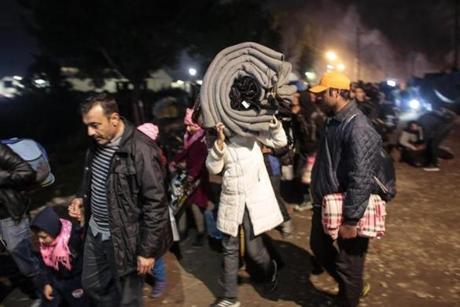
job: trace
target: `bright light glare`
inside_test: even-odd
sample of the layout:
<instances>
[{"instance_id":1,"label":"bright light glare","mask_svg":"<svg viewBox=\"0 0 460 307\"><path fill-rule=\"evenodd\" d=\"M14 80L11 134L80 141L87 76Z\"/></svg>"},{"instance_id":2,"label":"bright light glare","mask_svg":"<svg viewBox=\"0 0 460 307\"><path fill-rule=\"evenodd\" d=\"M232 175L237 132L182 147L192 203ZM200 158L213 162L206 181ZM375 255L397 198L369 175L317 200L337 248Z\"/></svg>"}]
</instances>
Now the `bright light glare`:
<instances>
[{"instance_id":1,"label":"bright light glare","mask_svg":"<svg viewBox=\"0 0 460 307\"><path fill-rule=\"evenodd\" d=\"M305 71L305 75L308 80L315 80L316 78L316 74L315 72L311 72L307 71L306 73Z\"/></svg>"},{"instance_id":2,"label":"bright light glare","mask_svg":"<svg viewBox=\"0 0 460 307\"><path fill-rule=\"evenodd\" d=\"M196 76L197 72L198 71L194 68L190 68L189 67L188 72L191 76Z\"/></svg>"},{"instance_id":3,"label":"bright light glare","mask_svg":"<svg viewBox=\"0 0 460 307\"><path fill-rule=\"evenodd\" d=\"M16 76L16 74L13 78L18 81L21 81L22 79L22 77L20 76Z\"/></svg>"},{"instance_id":4,"label":"bright light glare","mask_svg":"<svg viewBox=\"0 0 460 307\"><path fill-rule=\"evenodd\" d=\"M392 80L387 80L387 82L386 82L388 86L393 87L397 86L396 85L396 81Z\"/></svg>"},{"instance_id":5,"label":"bright light glare","mask_svg":"<svg viewBox=\"0 0 460 307\"><path fill-rule=\"evenodd\" d=\"M417 99L413 99L409 101L409 107L412 109L419 109L421 104L420 103Z\"/></svg>"},{"instance_id":6,"label":"bright light glare","mask_svg":"<svg viewBox=\"0 0 460 307\"><path fill-rule=\"evenodd\" d=\"M198 80L196 82L198 85L202 85L203 81L202 80Z\"/></svg>"},{"instance_id":7,"label":"bright light glare","mask_svg":"<svg viewBox=\"0 0 460 307\"><path fill-rule=\"evenodd\" d=\"M333 51L327 51L325 55L327 60L331 61L335 61L337 58L337 54Z\"/></svg>"},{"instance_id":8,"label":"bright light glare","mask_svg":"<svg viewBox=\"0 0 460 307\"><path fill-rule=\"evenodd\" d=\"M329 64L326 66L328 71L330 71L334 69L334 66L330 64Z\"/></svg>"},{"instance_id":9,"label":"bright light glare","mask_svg":"<svg viewBox=\"0 0 460 307\"><path fill-rule=\"evenodd\" d=\"M346 67L345 66L345 65L341 63L337 65L337 70L340 71L344 71Z\"/></svg>"}]
</instances>

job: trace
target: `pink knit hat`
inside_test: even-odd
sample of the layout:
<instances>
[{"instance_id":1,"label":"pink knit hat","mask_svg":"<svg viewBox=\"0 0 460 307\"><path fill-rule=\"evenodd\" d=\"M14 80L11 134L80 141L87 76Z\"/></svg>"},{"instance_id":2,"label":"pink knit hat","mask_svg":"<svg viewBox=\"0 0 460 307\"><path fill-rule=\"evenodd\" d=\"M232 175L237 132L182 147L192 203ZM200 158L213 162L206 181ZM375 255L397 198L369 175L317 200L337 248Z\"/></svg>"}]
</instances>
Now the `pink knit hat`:
<instances>
[{"instance_id":1,"label":"pink knit hat","mask_svg":"<svg viewBox=\"0 0 460 307\"><path fill-rule=\"evenodd\" d=\"M145 123L137 127L137 129L149 137L153 140L156 140L158 136L159 132L159 130L157 126L151 123Z\"/></svg>"}]
</instances>

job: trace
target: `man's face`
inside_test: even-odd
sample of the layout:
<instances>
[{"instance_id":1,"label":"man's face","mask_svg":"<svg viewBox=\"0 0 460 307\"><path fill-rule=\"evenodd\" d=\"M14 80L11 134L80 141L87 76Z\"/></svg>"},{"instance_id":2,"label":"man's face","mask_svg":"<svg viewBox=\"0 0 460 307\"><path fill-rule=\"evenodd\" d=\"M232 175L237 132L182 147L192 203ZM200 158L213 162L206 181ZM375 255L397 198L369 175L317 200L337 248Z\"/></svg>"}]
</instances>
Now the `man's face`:
<instances>
[{"instance_id":1,"label":"man's face","mask_svg":"<svg viewBox=\"0 0 460 307\"><path fill-rule=\"evenodd\" d=\"M316 97L316 102L318 106L324 113L329 114L333 111L337 103L337 91L329 89L317 94Z\"/></svg>"},{"instance_id":2,"label":"man's face","mask_svg":"<svg viewBox=\"0 0 460 307\"><path fill-rule=\"evenodd\" d=\"M357 101L361 102L365 101L366 94L364 90L363 89L358 87L358 88L355 89L355 96Z\"/></svg>"},{"instance_id":3,"label":"man's face","mask_svg":"<svg viewBox=\"0 0 460 307\"><path fill-rule=\"evenodd\" d=\"M88 136L92 137L98 144L103 145L108 144L116 135L119 130L120 122L121 120L118 113L113 113L109 116L105 116L103 108L99 105L96 105L83 115L82 119L87 128Z\"/></svg>"},{"instance_id":4,"label":"man's face","mask_svg":"<svg viewBox=\"0 0 460 307\"><path fill-rule=\"evenodd\" d=\"M419 125L415 123L412 123L410 126L410 130L414 132L418 131L419 129Z\"/></svg>"}]
</instances>

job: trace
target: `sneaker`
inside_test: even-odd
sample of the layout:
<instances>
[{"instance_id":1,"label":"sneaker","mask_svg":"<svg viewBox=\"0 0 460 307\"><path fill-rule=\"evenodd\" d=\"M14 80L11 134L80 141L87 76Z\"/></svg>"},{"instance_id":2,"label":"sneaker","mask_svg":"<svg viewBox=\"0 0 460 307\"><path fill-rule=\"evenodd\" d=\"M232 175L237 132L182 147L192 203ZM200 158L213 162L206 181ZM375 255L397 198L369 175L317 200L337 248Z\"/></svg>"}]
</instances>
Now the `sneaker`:
<instances>
[{"instance_id":1,"label":"sneaker","mask_svg":"<svg viewBox=\"0 0 460 307\"><path fill-rule=\"evenodd\" d=\"M305 211L306 210L311 210L313 207L311 202L304 202L299 205L295 205L294 207L294 211L301 212Z\"/></svg>"},{"instance_id":2,"label":"sneaker","mask_svg":"<svg viewBox=\"0 0 460 307\"><path fill-rule=\"evenodd\" d=\"M154 284L150 297L153 298L158 298L162 296L163 295L166 288L166 281L158 281Z\"/></svg>"},{"instance_id":3,"label":"sneaker","mask_svg":"<svg viewBox=\"0 0 460 307\"><path fill-rule=\"evenodd\" d=\"M363 289L362 287L361 295L359 296L363 297L367 296L371 289L371 286L369 282L364 282Z\"/></svg>"},{"instance_id":4,"label":"sneaker","mask_svg":"<svg viewBox=\"0 0 460 307\"><path fill-rule=\"evenodd\" d=\"M426 166L428 167L424 167L423 170L429 172L436 172L440 171L440 168L436 166Z\"/></svg>"},{"instance_id":5,"label":"sneaker","mask_svg":"<svg viewBox=\"0 0 460 307\"><path fill-rule=\"evenodd\" d=\"M221 299L217 299L214 303L209 306L211 307L238 307L240 306L240 302L235 299L223 298L219 298Z\"/></svg>"}]
</instances>

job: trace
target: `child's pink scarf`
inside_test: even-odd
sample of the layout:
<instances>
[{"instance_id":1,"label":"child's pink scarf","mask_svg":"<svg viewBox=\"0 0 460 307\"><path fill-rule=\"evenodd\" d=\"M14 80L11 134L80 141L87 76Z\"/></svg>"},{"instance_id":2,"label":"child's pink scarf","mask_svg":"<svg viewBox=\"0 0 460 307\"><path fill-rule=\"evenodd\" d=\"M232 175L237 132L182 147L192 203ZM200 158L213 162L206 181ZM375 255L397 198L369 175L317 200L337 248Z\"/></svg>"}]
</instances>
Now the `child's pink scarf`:
<instances>
[{"instance_id":1,"label":"child's pink scarf","mask_svg":"<svg viewBox=\"0 0 460 307\"><path fill-rule=\"evenodd\" d=\"M60 219L62 225L61 230L59 234L55 239L52 244L48 245L40 244L40 251L44 262L46 266L53 267L55 270L59 270L59 263L69 270L71 270L71 256L70 251L68 245L71 235L72 225L70 221L64 219Z\"/></svg>"},{"instance_id":2,"label":"child's pink scarf","mask_svg":"<svg viewBox=\"0 0 460 307\"><path fill-rule=\"evenodd\" d=\"M193 134L189 134L188 132L185 133L184 138L184 149L187 149L195 142L202 139L205 133L206 132L202 129Z\"/></svg>"}]
</instances>

